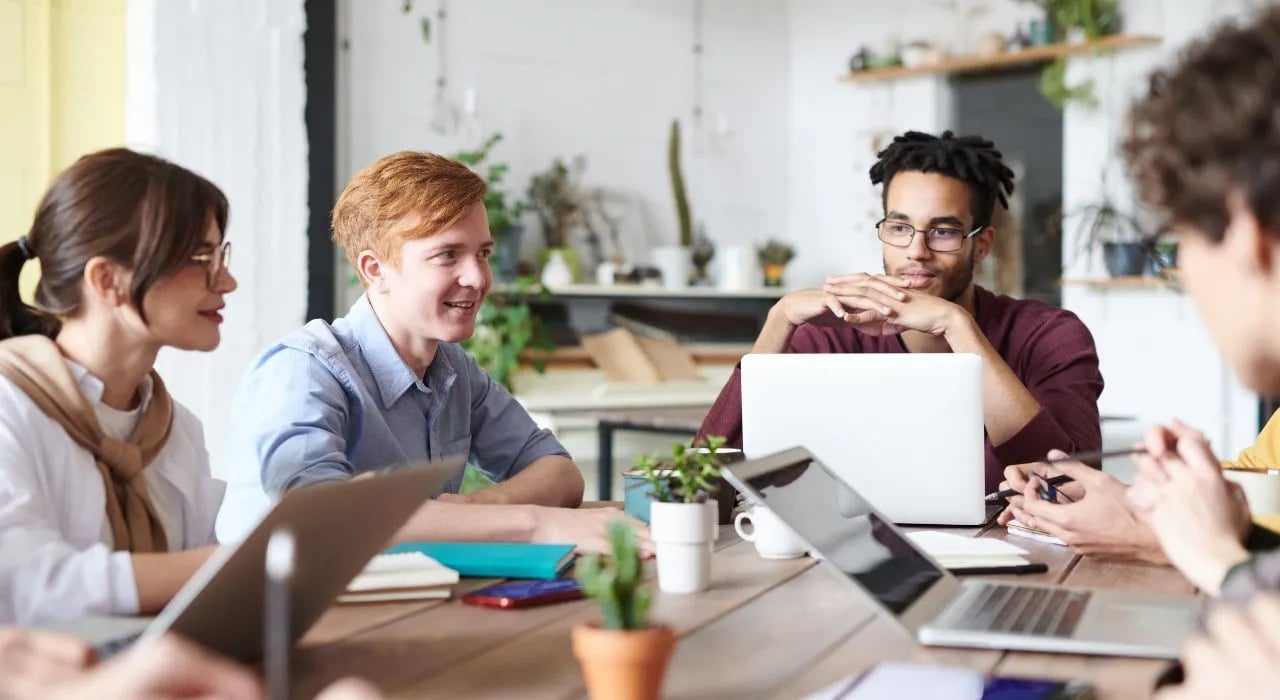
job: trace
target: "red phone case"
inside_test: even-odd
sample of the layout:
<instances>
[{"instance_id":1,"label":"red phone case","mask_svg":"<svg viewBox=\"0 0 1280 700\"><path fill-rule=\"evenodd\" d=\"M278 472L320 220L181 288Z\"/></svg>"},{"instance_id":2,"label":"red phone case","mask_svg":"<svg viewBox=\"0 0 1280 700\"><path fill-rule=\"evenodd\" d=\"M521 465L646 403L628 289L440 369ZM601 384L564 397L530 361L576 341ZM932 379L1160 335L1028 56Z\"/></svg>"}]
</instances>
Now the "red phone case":
<instances>
[{"instance_id":1,"label":"red phone case","mask_svg":"<svg viewBox=\"0 0 1280 700\"><path fill-rule=\"evenodd\" d=\"M576 589L523 597L480 595L476 593L465 594L460 598L463 603L481 606L505 609L512 609L528 607L557 602L573 600L582 598L583 594L580 589Z\"/></svg>"}]
</instances>

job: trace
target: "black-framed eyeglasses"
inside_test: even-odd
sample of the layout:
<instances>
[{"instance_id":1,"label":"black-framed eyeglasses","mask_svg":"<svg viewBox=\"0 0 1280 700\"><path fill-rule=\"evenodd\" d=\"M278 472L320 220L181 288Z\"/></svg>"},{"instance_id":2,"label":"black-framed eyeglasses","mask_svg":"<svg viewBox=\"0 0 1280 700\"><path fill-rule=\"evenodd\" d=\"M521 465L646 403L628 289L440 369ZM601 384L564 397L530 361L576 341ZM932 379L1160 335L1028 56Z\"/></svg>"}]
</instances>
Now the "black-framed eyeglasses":
<instances>
[{"instance_id":1,"label":"black-framed eyeglasses","mask_svg":"<svg viewBox=\"0 0 1280 700\"><path fill-rule=\"evenodd\" d=\"M985 227L980 226L967 233L959 229L944 227L931 227L923 231L927 248L936 252L955 252L961 249L965 241L979 234ZM915 235L922 231L903 221L883 219L876 224L878 239L889 245L904 248L909 247Z\"/></svg>"},{"instance_id":2,"label":"black-framed eyeglasses","mask_svg":"<svg viewBox=\"0 0 1280 700\"><path fill-rule=\"evenodd\" d=\"M205 266L207 276L206 280L207 286L211 289L216 286L218 278L224 270L229 270L231 255L231 241L224 241L212 252L195 254L190 257L190 261Z\"/></svg>"}]
</instances>

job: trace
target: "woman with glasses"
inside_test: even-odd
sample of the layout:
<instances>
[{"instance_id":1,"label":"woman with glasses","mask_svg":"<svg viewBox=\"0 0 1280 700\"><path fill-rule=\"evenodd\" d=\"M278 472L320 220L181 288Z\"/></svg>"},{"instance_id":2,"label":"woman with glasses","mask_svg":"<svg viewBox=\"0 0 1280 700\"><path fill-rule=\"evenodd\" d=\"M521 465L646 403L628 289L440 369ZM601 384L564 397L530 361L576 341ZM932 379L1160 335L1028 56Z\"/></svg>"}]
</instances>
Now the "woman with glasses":
<instances>
[{"instance_id":1,"label":"woman with glasses","mask_svg":"<svg viewBox=\"0 0 1280 700\"><path fill-rule=\"evenodd\" d=\"M200 421L170 397L153 366L161 347L211 352L219 343L224 297L237 287L227 267L230 249L224 239L229 207L223 193L207 179L162 159L120 148L86 155L57 177L39 204L27 234L0 248L0 623L36 624L88 614L138 615L160 610L213 551L215 517L223 496L224 484L211 477ZM19 272L33 259L41 264L32 307L20 297Z\"/></svg>"}]
</instances>

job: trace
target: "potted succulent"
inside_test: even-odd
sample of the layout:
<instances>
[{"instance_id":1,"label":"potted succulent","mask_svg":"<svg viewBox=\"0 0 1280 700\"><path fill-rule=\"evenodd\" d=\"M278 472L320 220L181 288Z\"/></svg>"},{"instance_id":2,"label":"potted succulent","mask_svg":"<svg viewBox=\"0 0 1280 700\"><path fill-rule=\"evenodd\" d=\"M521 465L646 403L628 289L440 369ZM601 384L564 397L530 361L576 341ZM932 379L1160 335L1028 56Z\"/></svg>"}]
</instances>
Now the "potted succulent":
<instances>
[{"instance_id":1,"label":"potted succulent","mask_svg":"<svg viewBox=\"0 0 1280 700\"><path fill-rule=\"evenodd\" d=\"M469 167L484 179L488 187L483 199L489 226L496 243L493 266L495 281L501 283L510 283L515 280L523 232L523 226L520 219L525 209L525 203L517 199L509 199L502 185L510 167L505 163L486 163L491 151L503 138L502 133L494 133L477 149L455 153L454 158Z\"/></svg>"},{"instance_id":2,"label":"potted succulent","mask_svg":"<svg viewBox=\"0 0 1280 700\"><path fill-rule=\"evenodd\" d=\"M649 486L651 500L649 514L650 534L656 549L659 589L671 593L691 593L706 590L710 583L710 567L713 544L717 534L718 508L715 497L720 487L720 457L716 452L726 443L722 437L709 437L704 449L690 448L678 443L674 445L670 459L661 459L656 453L637 458L636 467Z\"/></svg>"},{"instance_id":3,"label":"potted succulent","mask_svg":"<svg viewBox=\"0 0 1280 700\"><path fill-rule=\"evenodd\" d=\"M794 258L794 249L786 244L775 240L771 240L757 248L757 254L763 273L765 287L781 287L784 283L784 276L785 266Z\"/></svg>"},{"instance_id":4,"label":"potted succulent","mask_svg":"<svg viewBox=\"0 0 1280 700\"><path fill-rule=\"evenodd\" d=\"M653 594L642 585L642 569L633 531L628 523L620 519L610 522L606 529L612 557L606 560L596 555L583 556L576 565L576 576L586 595L599 603L602 614L602 622L577 624L572 631L572 646L581 666L589 695L596 700L656 700L659 696L668 661L676 642L675 631L668 625L651 625L648 616Z\"/></svg>"},{"instance_id":5,"label":"potted succulent","mask_svg":"<svg viewBox=\"0 0 1280 700\"><path fill-rule=\"evenodd\" d=\"M573 169L558 157L547 170L532 177L527 193L530 208L536 213L540 222L546 247L540 255L540 268L545 268L550 261L558 267L563 265L569 268L570 283L581 279L577 251L570 247L568 241L570 232L579 219L581 208L579 193L575 182L575 170L581 171L582 163L578 161Z\"/></svg>"}]
</instances>

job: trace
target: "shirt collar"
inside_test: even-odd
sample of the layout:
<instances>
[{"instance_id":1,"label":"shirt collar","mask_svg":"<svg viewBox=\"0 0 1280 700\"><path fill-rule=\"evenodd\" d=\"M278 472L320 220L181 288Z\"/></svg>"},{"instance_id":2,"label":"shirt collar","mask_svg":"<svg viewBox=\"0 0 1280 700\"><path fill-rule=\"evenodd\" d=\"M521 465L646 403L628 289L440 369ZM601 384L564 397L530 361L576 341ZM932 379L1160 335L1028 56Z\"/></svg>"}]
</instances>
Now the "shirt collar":
<instances>
[{"instance_id":1,"label":"shirt collar","mask_svg":"<svg viewBox=\"0 0 1280 700\"><path fill-rule=\"evenodd\" d=\"M102 396L105 389L104 383L83 366L69 359L64 358L70 372L87 398L94 404L102 404ZM139 405L135 410L144 413L153 395L154 383L149 373L143 379L138 389L141 399Z\"/></svg>"},{"instance_id":2,"label":"shirt collar","mask_svg":"<svg viewBox=\"0 0 1280 700\"><path fill-rule=\"evenodd\" d=\"M427 371L429 383L424 383L408 366L394 348L386 331L373 309L366 295L362 294L351 308L346 317L351 326L356 341L360 346L378 389L383 408L388 409L412 387L426 394L432 393L432 386L439 390L447 390L457 376L451 364L438 347L434 358Z\"/></svg>"}]
</instances>

